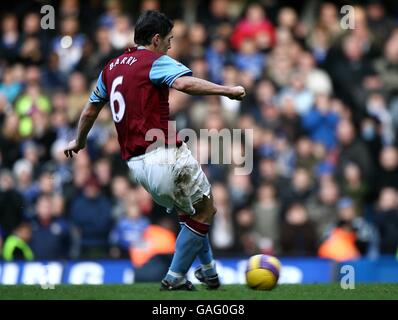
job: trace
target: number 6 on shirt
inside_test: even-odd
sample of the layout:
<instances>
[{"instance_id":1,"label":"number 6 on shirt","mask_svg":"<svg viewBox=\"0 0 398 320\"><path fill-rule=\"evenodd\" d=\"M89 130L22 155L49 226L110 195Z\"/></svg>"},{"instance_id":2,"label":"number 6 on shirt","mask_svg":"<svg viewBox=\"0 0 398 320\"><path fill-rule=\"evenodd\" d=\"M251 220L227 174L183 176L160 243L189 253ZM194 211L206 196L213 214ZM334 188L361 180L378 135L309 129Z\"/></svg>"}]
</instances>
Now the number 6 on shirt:
<instances>
[{"instance_id":1,"label":"number 6 on shirt","mask_svg":"<svg viewBox=\"0 0 398 320\"><path fill-rule=\"evenodd\" d=\"M124 99L122 95L119 91L116 91L116 87L121 84L122 84L123 80L123 76L118 76L113 80L110 95L110 103L113 119L115 122L119 123L122 119L124 115L125 111L125 103ZM118 103L119 109L116 113L115 105L115 101L119 102Z\"/></svg>"}]
</instances>

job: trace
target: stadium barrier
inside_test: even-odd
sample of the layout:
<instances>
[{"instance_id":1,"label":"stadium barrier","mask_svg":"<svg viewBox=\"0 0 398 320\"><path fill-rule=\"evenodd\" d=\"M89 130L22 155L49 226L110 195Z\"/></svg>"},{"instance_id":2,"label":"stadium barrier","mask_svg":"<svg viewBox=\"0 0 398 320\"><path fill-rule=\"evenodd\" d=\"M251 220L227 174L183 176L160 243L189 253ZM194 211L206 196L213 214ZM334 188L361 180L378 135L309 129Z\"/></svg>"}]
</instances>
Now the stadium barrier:
<instances>
[{"instance_id":1,"label":"stadium barrier","mask_svg":"<svg viewBox=\"0 0 398 320\"><path fill-rule=\"evenodd\" d=\"M130 284L136 282L134 268L129 260L100 260L96 261L46 261L24 262L0 262L0 284L6 285L23 284L49 284L53 285L62 284ZM382 257L375 261L364 259L339 263L327 259L311 258L281 258L282 268L279 283L299 284L322 283L329 283L337 281L345 274L341 272L343 266L350 265L355 272L355 282L359 283L370 282L398 282L398 261L393 257ZM217 266L222 283L229 284L245 283L246 259L238 258L225 258L217 261ZM193 274L194 265L189 272L189 278L195 282ZM154 275L156 279L160 275Z\"/></svg>"}]
</instances>

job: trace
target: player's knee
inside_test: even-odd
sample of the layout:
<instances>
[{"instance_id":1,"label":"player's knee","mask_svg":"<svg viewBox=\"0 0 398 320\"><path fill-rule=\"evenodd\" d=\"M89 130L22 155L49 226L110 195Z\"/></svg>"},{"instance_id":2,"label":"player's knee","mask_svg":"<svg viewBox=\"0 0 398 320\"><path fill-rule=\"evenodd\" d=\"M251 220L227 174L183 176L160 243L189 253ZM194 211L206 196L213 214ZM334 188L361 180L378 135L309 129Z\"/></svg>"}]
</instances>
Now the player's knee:
<instances>
[{"instance_id":1,"label":"player's knee","mask_svg":"<svg viewBox=\"0 0 398 320\"><path fill-rule=\"evenodd\" d=\"M185 219L184 224L190 228L190 229L195 231L198 235L206 236L210 228L211 222L210 224L207 215L203 213L205 212L201 212L201 214L195 214L191 216L186 215Z\"/></svg>"},{"instance_id":2,"label":"player's knee","mask_svg":"<svg viewBox=\"0 0 398 320\"><path fill-rule=\"evenodd\" d=\"M215 207L212 199L209 199L211 200L207 203L206 210L206 216L208 220L212 220L215 215L217 211Z\"/></svg>"},{"instance_id":3,"label":"player's knee","mask_svg":"<svg viewBox=\"0 0 398 320\"><path fill-rule=\"evenodd\" d=\"M217 210L213 205L212 208L210 210L210 214L209 214L211 219L213 219L217 212Z\"/></svg>"},{"instance_id":4,"label":"player's knee","mask_svg":"<svg viewBox=\"0 0 398 320\"><path fill-rule=\"evenodd\" d=\"M198 216L198 221L202 222L203 223L211 224L213 220L214 216L216 213L216 209L212 206L211 208L207 208L207 210L205 210L199 215Z\"/></svg>"},{"instance_id":5,"label":"player's knee","mask_svg":"<svg viewBox=\"0 0 398 320\"><path fill-rule=\"evenodd\" d=\"M213 216L215 216L210 212L208 212L205 217L204 221L202 222L209 224L209 225L212 224L213 220Z\"/></svg>"}]
</instances>

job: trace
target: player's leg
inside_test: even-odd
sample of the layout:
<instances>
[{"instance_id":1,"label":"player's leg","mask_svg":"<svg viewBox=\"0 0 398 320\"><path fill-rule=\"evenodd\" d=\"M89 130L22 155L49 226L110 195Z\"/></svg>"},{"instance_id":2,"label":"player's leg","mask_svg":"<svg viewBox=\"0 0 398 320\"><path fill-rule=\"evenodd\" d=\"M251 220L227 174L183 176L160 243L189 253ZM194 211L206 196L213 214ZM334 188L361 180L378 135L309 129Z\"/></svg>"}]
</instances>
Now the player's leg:
<instances>
[{"instance_id":1,"label":"player's leg","mask_svg":"<svg viewBox=\"0 0 398 320\"><path fill-rule=\"evenodd\" d=\"M170 268L162 283L164 287L169 287L169 289L177 288L186 284L190 284L185 277L195 258L198 254L204 263L205 271L200 273L207 279L217 277L217 286L213 285L214 288L219 286L218 279L207 235L214 215L216 211L211 197L204 196L194 207L196 212L193 216L185 215L181 230L176 241L176 248Z\"/></svg>"},{"instance_id":2,"label":"player's leg","mask_svg":"<svg viewBox=\"0 0 398 320\"><path fill-rule=\"evenodd\" d=\"M207 285L211 289L217 289L220 285L212 250L209 239L208 233L205 238L204 236L202 249L198 253L198 257L200 262L200 266L195 270L195 277L199 280ZM215 212L207 217L211 220L207 220L207 223L212 224L214 215L216 212L213 201L212 195L210 195L210 198L206 198L204 202L198 204L197 212ZM204 210L200 208L204 206L209 208Z\"/></svg>"},{"instance_id":3,"label":"player's leg","mask_svg":"<svg viewBox=\"0 0 398 320\"><path fill-rule=\"evenodd\" d=\"M210 191L211 187L197 160L193 157L187 146L184 144L176 151L176 161L172 167L173 185L173 197L175 207L186 213L186 217L176 241L175 252L169 271L162 282L162 287L167 289L184 288L189 290L186 285L191 286L190 282L186 278L186 274L198 254L200 254L204 260L212 261L211 253L207 236L214 215L216 211L214 207Z\"/></svg>"},{"instance_id":4,"label":"player's leg","mask_svg":"<svg viewBox=\"0 0 398 320\"><path fill-rule=\"evenodd\" d=\"M196 278L200 281L208 285L209 288L214 289L219 288L220 284L212 251L209 239L209 235L205 235L207 236L203 238L203 244L202 248L198 252L197 256L200 262L200 267L196 268L194 273ZM188 215L184 214L180 214L179 217L181 228L185 225L185 222Z\"/></svg>"},{"instance_id":5,"label":"player's leg","mask_svg":"<svg viewBox=\"0 0 398 320\"><path fill-rule=\"evenodd\" d=\"M211 287L217 287L219 286L216 268L212 250L209 239L208 233L203 239L203 246L197 255L201 264L200 267L195 270L195 275L200 281L204 282L204 277L211 279L213 278L217 283L213 284L213 286L210 284ZM186 221L190 216L184 213L179 213L179 219L181 227L184 225ZM212 195L208 203L209 207L214 207Z\"/></svg>"},{"instance_id":6,"label":"player's leg","mask_svg":"<svg viewBox=\"0 0 398 320\"><path fill-rule=\"evenodd\" d=\"M173 159L174 149L159 148L146 154L142 157L130 159L128 164L133 174L135 181L143 186L152 196L155 202L167 208L173 207L175 198L175 186L181 186L176 183L177 177L181 177L181 168L177 173L173 171L174 166L168 165L169 155L173 163L177 162ZM193 290L194 288L191 283L187 281L185 276L187 271L191 265L198 252L203 247L203 239L209 228L204 224L206 230L199 230L195 233L189 229L184 224L176 240L175 251L173 261L178 261L173 263L162 283L161 289L175 290L178 289ZM189 190L192 190L192 176L188 174L187 179L190 185L184 185L184 190L178 194L180 202L178 204L187 212L194 212L195 210L192 206ZM191 161L190 152L184 155ZM182 169L186 162L182 162ZM208 193L203 192L201 196ZM186 182L184 178L180 180Z\"/></svg>"}]
</instances>

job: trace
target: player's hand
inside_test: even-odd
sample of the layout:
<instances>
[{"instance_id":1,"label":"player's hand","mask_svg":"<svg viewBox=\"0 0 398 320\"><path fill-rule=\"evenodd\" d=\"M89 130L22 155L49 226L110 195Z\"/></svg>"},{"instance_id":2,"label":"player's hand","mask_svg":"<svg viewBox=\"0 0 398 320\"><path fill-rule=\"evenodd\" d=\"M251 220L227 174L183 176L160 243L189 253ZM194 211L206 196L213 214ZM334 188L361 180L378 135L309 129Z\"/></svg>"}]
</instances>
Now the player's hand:
<instances>
[{"instance_id":1,"label":"player's hand","mask_svg":"<svg viewBox=\"0 0 398 320\"><path fill-rule=\"evenodd\" d=\"M71 140L73 141L69 142L68 146L65 148L64 153L66 156L67 157L73 158L73 153L77 153L76 154L82 149L85 147L85 144L79 143L78 144L76 140Z\"/></svg>"},{"instance_id":2,"label":"player's hand","mask_svg":"<svg viewBox=\"0 0 398 320\"><path fill-rule=\"evenodd\" d=\"M246 92L244 87L240 86L233 86L235 87L231 87L231 91L229 95L227 96L231 99L236 100L241 100L246 96Z\"/></svg>"}]
</instances>

